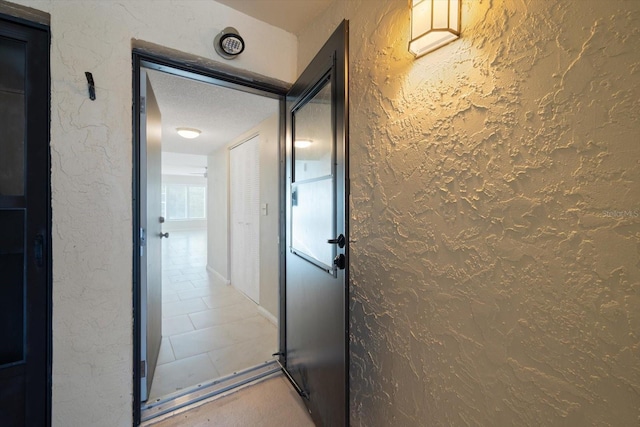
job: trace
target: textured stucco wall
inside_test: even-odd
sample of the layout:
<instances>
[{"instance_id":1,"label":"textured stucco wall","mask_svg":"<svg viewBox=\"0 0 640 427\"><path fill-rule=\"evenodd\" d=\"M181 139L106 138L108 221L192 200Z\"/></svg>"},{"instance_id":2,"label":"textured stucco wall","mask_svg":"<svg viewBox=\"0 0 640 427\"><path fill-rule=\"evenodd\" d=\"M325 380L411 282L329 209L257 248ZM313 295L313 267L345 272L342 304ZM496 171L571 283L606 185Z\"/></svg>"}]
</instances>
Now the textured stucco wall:
<instances>
[{"instance_id":1,"label":"textured stucco wall","mask_svg":"<svg viewBox=\"0 0 640 427\"><path fill-rule=\"evenodd\" d=\"M132 157L132 76L131 55L132 39L137 39L218 61L211 45L215 34L227 25L236 26L247 42L247 50L232 65L284 81L291 81L295 75L296 37L212 1L88 0L19 0L15 2L49 13L52 36L51 55L51 133L53 218L53 426L131 426L132 396L132 215L131 207ZM93 102L88 99L85 71L92 71L96 85L97 99Z\"/></svg>"},{"instance_id":2,"label":"textured stucco wall","mask_svg":"<svg viewBox=\"0 0 640 427\"><path fill-rule=\"evenodd\" d=\"M343 17L350 19L351 219L351 418L354 425L370 426L409 425L572 425L638 426L640 419L640 1L590 0L463 0L463 38L418 60L408 54L409 13L406 0L337 1L317 23L299 35L299 72Z\"/></svg>"}]
</instances>

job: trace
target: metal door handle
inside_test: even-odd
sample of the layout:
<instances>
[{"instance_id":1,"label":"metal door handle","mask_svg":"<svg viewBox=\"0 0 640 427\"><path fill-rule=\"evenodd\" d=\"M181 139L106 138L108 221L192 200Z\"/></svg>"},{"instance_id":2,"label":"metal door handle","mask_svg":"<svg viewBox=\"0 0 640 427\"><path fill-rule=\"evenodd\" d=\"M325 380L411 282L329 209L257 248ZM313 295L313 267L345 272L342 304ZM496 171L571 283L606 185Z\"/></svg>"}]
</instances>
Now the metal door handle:
<instances>
[{"instance_id":1,"label":"metal door handle","mask_svg":"<svg viewBox=\"0 0 640 427\"><path fill-rule=\"evenodd\" d=\"M169 238L169 233L167 232L163 233L160 233L160 238Z\"/></svg>"},{"instance_id":2,"label":"metal door handle","mask_svg":"<svg viewBox=\"0 0 640 427\"><path fill-rule=\"evenodd\" d=\"M344 235L342 234L341 234L336 238L327 240L327 243L332 244L337 244L340 248L344 248L344 247L346 243L346 239Z\"/></svg>"},{"instance_id":3,"label":"metal door handle","mask_svg":"<svg viewBox=\"0 0 640 427\"><path fill-rule=\"evenodd\" d=\"M44 264L44 237L42 234L38 234L35 239L34 244L35 261L38 268L42 268Z\"/></svg>"}]
</instances>

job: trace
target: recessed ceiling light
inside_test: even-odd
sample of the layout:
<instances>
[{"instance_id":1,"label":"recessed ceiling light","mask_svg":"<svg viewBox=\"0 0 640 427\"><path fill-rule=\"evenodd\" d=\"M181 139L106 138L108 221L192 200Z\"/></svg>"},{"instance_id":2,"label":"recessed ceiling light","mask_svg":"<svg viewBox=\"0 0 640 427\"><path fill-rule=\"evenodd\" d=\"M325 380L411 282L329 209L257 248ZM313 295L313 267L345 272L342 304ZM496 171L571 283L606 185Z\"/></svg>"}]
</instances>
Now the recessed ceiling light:
<instances>
[{"instance_id":1,"label":"recessed ceiling light","mask_svg":"<svg viewBox=\"0 0 640 427\"><path fill-rule=\"evenodd\" d=\"M201 131L197 129L191 128L177 128L177 133L184 138L188 139L192 139L198 137L201 133Z\"/></svg>"},{"instance_id":2,"label":"recessed ceiling light","mask_svg":"<svg viewBox=\"0 0 640 427\"><path fill-rule=\"evenodd\" d=\"M295 145L296 148L306 148L313 144L311 140L296 140L294 145Z\"/></svg>"}]
</instances>

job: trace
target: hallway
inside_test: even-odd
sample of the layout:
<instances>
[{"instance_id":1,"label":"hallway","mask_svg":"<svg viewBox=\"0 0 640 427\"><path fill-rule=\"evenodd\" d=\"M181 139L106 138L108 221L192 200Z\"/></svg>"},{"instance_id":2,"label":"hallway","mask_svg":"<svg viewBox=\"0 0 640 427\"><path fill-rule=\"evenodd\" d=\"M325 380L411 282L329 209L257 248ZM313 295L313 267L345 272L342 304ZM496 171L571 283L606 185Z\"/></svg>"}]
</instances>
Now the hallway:
<instances>
[{"instance_id":1,"label":"hallway","mask_svg":"<svg viewBox=\"0 0 640 427\"><path fill-rule=\"evenodd\" d=\"M272 359L271 355L277 351L277 327L258 312L259 306L241 293L206 270L207 248L207 230L169 232L170 238L163 241L163 272L162 343L150 394L149 401L160 398L177 391L251 367Z\"/></svg>"}]
</instances>

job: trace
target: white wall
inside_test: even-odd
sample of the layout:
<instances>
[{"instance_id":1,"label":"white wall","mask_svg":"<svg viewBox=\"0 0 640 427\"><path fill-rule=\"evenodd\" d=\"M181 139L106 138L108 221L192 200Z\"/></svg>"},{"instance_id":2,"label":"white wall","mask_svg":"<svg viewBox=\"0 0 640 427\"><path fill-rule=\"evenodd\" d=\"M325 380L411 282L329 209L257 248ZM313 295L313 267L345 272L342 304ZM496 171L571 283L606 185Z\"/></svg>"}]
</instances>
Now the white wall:
<instances>
[{"instance_id":1,"label":"white wall","mask_svg":"<svg viewBox=\"0 0 640 427\"><path fill-rule=\"evenodd\" d=\"M640 115L640 1L588 0L462 1L463 38L417 60L407 52L410 20L407 0L339 0L299 37L299 65L301 70L343 18L350 18L351 270L351 421L354 426L530 425L534 426L637 425L640 405L640 266L637 255L640 238Z\"/></svg>"},{"instance_id":2,"label":"white wall","mask_svg":"<svg viewBox=\"0 0 640 427\"><path fill-rule=\"evenodd\" d=\"M279 315L278 311L279 305L279 247L278 243L279 227L279 114L275 115L261 123L256 130L260 135L260 200L261 206L267 204L267 216L261 211L260 224L260 305L277 319Z\"/></svg>"},{"instance_id":3,"label":"white wall","mask_svg":"<svg viewBox=\"0 0 640 427\"><path fill-rule=\"evenodd\" d=\"M176 220L172 221L165 217L165 222L162 226L162 231L166 232L192 230L205 230L207 227L207 219L181 220ZM195 185L207 187L207 179L201 176L189 176L162 174L162 184L165 185L173 184L186 185Z\"/></svg>"},{"instance_id":4,"label":"white wall","mask_svg":"<svg viewBox=\"0 0 640 427\"><path fill-rule=\"evenodd\" d=\"M229 24L239 29L248 47L232 66L291 82L296 73L296 37L212 1L183 0L179 1L123 0L104 1L86 0L18 0L17 3L45 11L51 15L51 135L53 222L53 426L130 426L132 402L132 203L131 195L132 179L132 72L131 57L132 39L142 40L218 61L212 47L214 35ZM88 100L85 71L92 71L96 85L96 101Z\"/></svg>"},{"instance_id":5,"label":"white wall","mask_svg":"<svg viewBox=\"0 0 640 427\"><path fill-rule=\"evenodd\" d=\"M229 251L228 236L228 205L229 201L228 192L228 167L229 163L227 147L222 147L208 156L208 188L207 213L208 221L207 268L213 272L224 283L228 284L230 279L229 274L228 255Z\"/></svg>"},{"instance_id":6,"label":"white wall","mask_svg":"<svg viewBox=\"0 0 640 427\"><path fill-rule=\"evenodd\" d=\"M279 199L278 180L279 118L276 114L240 136L209 156L209 198L208 267L225 281L229 281L228 262L229 251L228 244L228 182L229 148L245 140L258 133L260 137L260 203L268 205L268 214L260 216L260 305L277 319L278 315L279 275L278 238L279 230L278 203ZM278 106L274 100L274 111Z\"/></svg>"}]
</instances>

